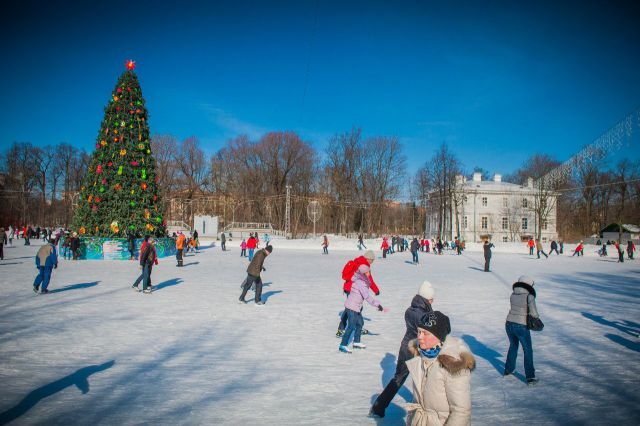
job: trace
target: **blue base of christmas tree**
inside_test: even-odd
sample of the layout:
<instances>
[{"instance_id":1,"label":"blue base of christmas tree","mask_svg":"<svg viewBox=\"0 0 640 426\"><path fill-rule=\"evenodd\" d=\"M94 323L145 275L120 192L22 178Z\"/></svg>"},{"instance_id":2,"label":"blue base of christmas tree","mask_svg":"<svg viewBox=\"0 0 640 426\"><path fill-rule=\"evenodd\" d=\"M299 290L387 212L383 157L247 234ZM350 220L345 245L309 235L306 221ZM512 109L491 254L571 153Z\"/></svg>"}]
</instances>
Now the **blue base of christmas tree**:
<instances>
[{"instance_id":1,"label":"blue base of christmas tree","mask_svg":"<svg viewBox=\"0 0 640 426\"><path fill-rule=\"evenodd\" d=\"M121 238L87 237L80 237L80 259L89 260L130 260L131 255L129 249L129 243L127 239ZM176 255L176 246L175 239L169 238L155 238L155 246L158 258L168 257ZM136 246L134 252L136 259L139 257L139 251L144 239L136 239Z\"/></svg>"}]
</instances>

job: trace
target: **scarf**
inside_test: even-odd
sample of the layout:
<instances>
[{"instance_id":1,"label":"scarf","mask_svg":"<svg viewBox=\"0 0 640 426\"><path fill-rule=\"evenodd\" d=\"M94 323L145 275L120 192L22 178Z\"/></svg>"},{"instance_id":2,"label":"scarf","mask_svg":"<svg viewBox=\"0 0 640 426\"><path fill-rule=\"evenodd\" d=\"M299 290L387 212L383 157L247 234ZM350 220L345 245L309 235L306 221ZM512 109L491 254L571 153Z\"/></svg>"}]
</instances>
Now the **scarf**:
<instances>
[{"instance_id":1,"label":"scarf","mask_svg":"<svg viewBox=\"0 0 640 426\"><path fill-rule=\"evenodd\" d=\"M436 358L440 352L441 348L440 344L435 346L435 347L428 349L423 350L419 347L418 346L418 350L422 357L423 356L430 359Z\"/></svg>"}]
</instances>

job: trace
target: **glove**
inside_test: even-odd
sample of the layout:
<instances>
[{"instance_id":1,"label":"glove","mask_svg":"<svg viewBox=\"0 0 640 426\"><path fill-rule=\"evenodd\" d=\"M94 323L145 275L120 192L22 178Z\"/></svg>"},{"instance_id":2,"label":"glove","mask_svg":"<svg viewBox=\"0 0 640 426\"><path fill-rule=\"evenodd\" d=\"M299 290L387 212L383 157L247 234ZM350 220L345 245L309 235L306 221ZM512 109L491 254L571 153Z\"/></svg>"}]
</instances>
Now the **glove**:
<instances>
[{"instance_id":1,"label":"glove","mask_svg":"<svg viewBox=\"0 0 640 426\"><path fill-rule=\"evenodd\" d=\"M58 265L56 263L54 266L54 269L57 269Z\"/></svg>"},{"instance_id":2,"label":"glove","mask_svg":"<svg viewBox=\"0 0 640 426\"><path fill-rule=\"evenodd\" d=\"M381 304L380 306L379 304L378 308L379 309L377 310L382 312L384 309Z\"/></svg>"},{"instance_id":3,"label":"glove","mask_svg":"<svg viewBox=\"0 0 640 426\"><path fill-rule=\"evenodd\" d=\"M380 295L380 291L374 293L376 294L374 295L379 296Z\"/></svg>"},{"instance_id":4,"label":"glove","mask_svg":"<svg viewBox=\"0 0 640 426\"><path fill-rule=\"evenodd\" d=\"M261 267L262 271L266 271L266 268L262 267L262 269Z\"/></svg>"}]
</instances>

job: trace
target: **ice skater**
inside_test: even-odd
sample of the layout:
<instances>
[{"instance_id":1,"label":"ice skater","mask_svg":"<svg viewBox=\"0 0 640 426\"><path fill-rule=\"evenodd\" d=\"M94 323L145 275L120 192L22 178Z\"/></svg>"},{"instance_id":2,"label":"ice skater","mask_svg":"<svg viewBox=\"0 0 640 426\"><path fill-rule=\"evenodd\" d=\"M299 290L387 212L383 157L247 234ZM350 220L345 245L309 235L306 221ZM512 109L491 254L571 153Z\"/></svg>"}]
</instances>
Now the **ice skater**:
<instances>
[{"instance_id":1,"label":"ice skater","mask_svg":"<svg viewBox=\"0 0 640 426\"><path fill-rule=\"evenodd\" d=\"M343 291L347 297L351 291L352 281L353 276L359 266L364 264L371 268L371 266L375 258L374 252L371 250L367 250L365 254L347 262L343 268L342 275L342 279L344 280L343 287ZM343 310L336 335L339 338L343 336L347 323L348 318L346 309ZM371 271L369 271L367 275L370 284L370 288L377 297L380 293L380 291L372 276ZM362 330L362 334L367 334L370 332L364 328Z\"/></svg>"},{"instance_id":2,"label":"ice skater","mask_svg":"<svg viewBox=\"0 0 640 426\"><path fill-rule=\"evenodd\" d=\"M268 255L272 253L273 249L271 245L267 245L264 249L259 250L253 257L247 269L247 277L242 288L242 292L239 299L239 303L248 303L245 299L246 294L251 287L255 284L255 306L261 306L265 303L261 300L262 288L261 272L266 270L263 266L265 260Z\"/></svg>"},{"instance_id":3,"label":"ice skater","mask_svg":"<svg viewBox=\"0 0 640 426\"><path fill-rule=\"evenodd\" d=\"M328 254L328 247L329 245L328 238L325 234L323 237L322 247L323 249L323 254Z\"/></svg>"},{"instance_id":4,"label":"ice skater","mask_svg":"<svg viewBox=\"0 0 640 426\"><path fill-rule=\"evenodd\" d=\"M506 319L505 329L510 343L505 364L504 377L512 374L515 370L519 344L522 345L524 353L524 366L527 383L531 385L537 383L538 380L535 375L535 370L533 360L533 353L531 336L529 328L527 328L527 314L535 318L539 318L535 300L536 294L534 288L534 281L531 277L523 275L519 277L517 282L512 285L513 291L510 297L510 310Z\"/></svg>"},{"instance_id":5,"label":"ice skater","mask_svg":"<svg viewBox=\"0 0 640 426\"><path fill-rule=\"evenodd\" d=\"M38 276L35 278L33 286L33 292L38 293L45 294L49 292L48 289L53 269L57 269L58 261L56 249L52 242L48 242L48 243L40 247L35 258L35 264L39 272Z\"/></svg>"},{"instance_id":6,"label":"ice skater","mask_svg":"<svg viewBox=\"0 0 640 426\"><path fill-rule=\"evenodd\" d=\"M540 254L542 253L548 260L548 256L544 251L544 249L542 244L540 240L536 240L536 246L537 254L537 258L540 259Z\"/></svg>"},{"instance_id":7,"label":"ice skater","mask_svg":"<svg viewBox=\"0 0 640 426\"><path fill-rule=\"evenodd\" d=\"M339 349L340 352L348 353L352 352L348 345L351 335L354 334L353 347L357 349L364 349L367 347L361 341L361 335L364 322L362 315L363 303L365 300L380 311L388 312L388 309L383 308L379 301L373 298L369 292L370 285L368 277L365 275L369 272L370 268L364 264L359 266L352 279L351 291L344 305L347 312L347 327L343 336Z\"/></svg>"},{"instance_id":8,"label":"ice skater","mask_svg":"<svg viewBox=\"0 0 640 426\"><path fill-rule=\"evenodd\" d=\"M434 290L430 282L425 280L421 285L417 294L413 297L410 307L406 310L404 315L406 327L406 332L401 342L398 354L395 374L371 407L370 414L379 417L384 417L386 409L392 400L404 383L409 374L406 363L411 357L408 346L410 342L418 337L418 326L424 317L433 311L432 307L434 296Z\"/></svg>"},{"instance_id":9,"label":"ice skater","mask_svg":"<svg viewBox=\"0 0 640 426\"><path fill-rule=\"evenodd\" d=\"M495 247L492 242L490 244L489 240L485 240L483 247L485 263L484 268L484 272L490 272L490 263L492 255L492 251L491 248Z\"/></svg>"}]
</instances>

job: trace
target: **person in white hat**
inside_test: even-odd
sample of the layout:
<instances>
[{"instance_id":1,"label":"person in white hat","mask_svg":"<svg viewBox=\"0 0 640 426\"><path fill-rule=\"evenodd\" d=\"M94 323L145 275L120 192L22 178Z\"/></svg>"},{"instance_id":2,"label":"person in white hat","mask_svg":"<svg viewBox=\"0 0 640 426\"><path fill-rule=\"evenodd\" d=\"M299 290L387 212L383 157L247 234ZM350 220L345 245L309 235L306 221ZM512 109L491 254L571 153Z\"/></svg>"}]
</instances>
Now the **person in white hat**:
<instances>
[{"instance_id":1,"label":"person in white hat","mask_svg":"<svg viewBox=\"0 0 640 426\"><path fill-rule=\"evenodd\" d=\"M405 312L406 331L400 346L395 375L387 385L371 407L370 414L375 417L384 417L386 409L405 381L409 374L406 363L412 356L409 350L409 343L418 337L418 326L421 320L433 312L432 305L434 297L434 290L430 282L426 280L420 285L418 293L413 298L410 306Z\"/></svg>"}]
</instances>

